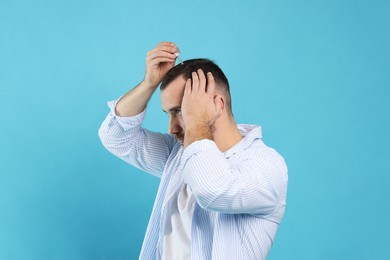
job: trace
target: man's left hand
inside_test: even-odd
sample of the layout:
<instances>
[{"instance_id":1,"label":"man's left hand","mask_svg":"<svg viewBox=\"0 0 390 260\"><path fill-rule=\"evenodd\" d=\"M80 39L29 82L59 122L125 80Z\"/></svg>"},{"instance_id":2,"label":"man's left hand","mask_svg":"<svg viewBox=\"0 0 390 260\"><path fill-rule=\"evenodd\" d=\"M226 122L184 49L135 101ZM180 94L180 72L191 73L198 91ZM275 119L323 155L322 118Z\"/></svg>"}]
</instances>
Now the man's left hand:
<instances>
[{"instance_id":1,"label":"man's left hand","mask_svg":"<svg viewBox=\"0 0 390 260\"><path fill-rule=\"evenodd\" d=\"M212 73L208 72L206 82L206 76L203 71L200 69L192 73L192 80L189 78L186 82L184 94L181 107L181 110L185 127L185 133L184 148L195 141L203 139L212 139L212 129L215 122L221 114L221 110L216 101L215 88L215 82Z\"/></svg>"}]
</instances>

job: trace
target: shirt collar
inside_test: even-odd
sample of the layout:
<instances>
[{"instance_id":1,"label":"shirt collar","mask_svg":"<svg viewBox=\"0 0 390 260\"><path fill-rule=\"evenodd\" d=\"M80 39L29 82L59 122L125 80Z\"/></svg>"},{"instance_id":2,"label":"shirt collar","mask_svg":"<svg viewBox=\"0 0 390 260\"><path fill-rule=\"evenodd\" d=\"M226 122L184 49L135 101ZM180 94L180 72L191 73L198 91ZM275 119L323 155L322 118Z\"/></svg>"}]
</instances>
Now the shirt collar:
<instances>
[{"instance_id":1,"label":"shirt collar","mask_svg":"<svg viewBox=\"0 0 390 260\"><path fill-rule=\"evenodd\" d=\"M237 152L246 149L252 144L254 140L263 138L262 137L262 131L261 126L254 125L248 124L238 124L237 126L240 133L243 137L241 140L224 153L225 157L228 158L230 157Z\"/></svg>"}]
</instances>

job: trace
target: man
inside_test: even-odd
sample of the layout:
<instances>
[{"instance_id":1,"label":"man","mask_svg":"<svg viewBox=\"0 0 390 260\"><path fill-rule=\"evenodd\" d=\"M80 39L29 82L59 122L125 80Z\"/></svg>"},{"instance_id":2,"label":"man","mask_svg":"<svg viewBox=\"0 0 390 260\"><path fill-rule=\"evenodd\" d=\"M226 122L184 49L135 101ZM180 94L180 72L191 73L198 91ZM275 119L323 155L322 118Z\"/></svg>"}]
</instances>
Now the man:
<instances>
[{"instance_id":1,"label":"man","mask_svg":"<svg viewBox=\"0 0 390 260\"><path fill-rule=\"evenodd\" d=\"M141 83L116 101L109 102L110 112L99 130L99 135L103 144L110 152L134 166L161 178L159 189L148 226L139 259L181 259L222 259L265 259L273 242L274 237L285 210L287 183L287 168L283 158L273 149L266 146L262 141L260 126L236 125L231 108L231 100L228 81L220 68L210 60L204 59L189 60L174 66L180 49L172 42L163 42L147 53L145 77ZM169 134L155 133L141 127L148 101L160 83L162 108L169 116Z\"/></svg>"}]
</instances>

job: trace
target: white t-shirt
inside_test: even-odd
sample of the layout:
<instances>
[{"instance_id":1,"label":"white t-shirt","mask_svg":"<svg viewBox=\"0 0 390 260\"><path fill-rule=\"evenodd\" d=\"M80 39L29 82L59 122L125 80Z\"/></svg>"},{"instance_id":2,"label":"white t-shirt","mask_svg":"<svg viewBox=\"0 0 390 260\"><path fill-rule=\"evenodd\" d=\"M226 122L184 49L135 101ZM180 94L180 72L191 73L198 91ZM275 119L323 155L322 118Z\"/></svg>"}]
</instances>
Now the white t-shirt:
<instances>
[{"instance_id":1,"label":"white t-shirt","mask_svg":"<svg viewBox=\"0 0 390 260\"><path fill-rule=\"evenodd\" d=\"M182 260L191 259L191 234L192 218L194 207L194 197L189 187L184 183L181 189L176 198L173 198L171 202L171 216L166 223L166 227L164 236L163 241L162 260Z\"/></svg>"}]
</instances>

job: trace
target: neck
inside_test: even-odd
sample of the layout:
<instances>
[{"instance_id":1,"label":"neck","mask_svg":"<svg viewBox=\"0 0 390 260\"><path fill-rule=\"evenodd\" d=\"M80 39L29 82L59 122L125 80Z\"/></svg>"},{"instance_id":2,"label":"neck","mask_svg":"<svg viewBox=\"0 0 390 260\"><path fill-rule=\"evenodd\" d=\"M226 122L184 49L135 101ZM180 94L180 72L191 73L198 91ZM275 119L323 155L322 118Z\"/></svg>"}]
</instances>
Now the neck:
<instances>
[{"instance_id":1,"label":"neck","mask_svg":"<svg viewBox=\"0 0 390 260\"><path fill-rule=\"evenodd\" d=\"M242 137L235 122L233 118L225 118L225 120L218 120L215 125L215 129L213 133L213 139L216 144L221 152L225 152L235 145L237 143L242 139Z\"/></svg>"}]
</instances>

